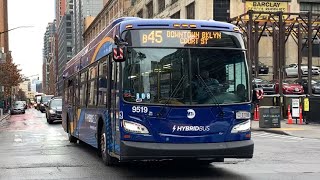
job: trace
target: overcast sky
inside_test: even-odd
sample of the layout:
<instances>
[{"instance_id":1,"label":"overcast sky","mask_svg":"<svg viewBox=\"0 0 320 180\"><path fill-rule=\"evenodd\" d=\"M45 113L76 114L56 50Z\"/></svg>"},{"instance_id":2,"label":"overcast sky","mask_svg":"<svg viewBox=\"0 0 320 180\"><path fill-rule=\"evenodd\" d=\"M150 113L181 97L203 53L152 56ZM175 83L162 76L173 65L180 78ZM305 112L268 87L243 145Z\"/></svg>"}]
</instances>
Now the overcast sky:
<instances>
[{"instance_id":1,"label":"overcast sky","mask_svg":"<svg viewBox=\"0 0 320 180\"><path fill-rule=\"evenodd\" d=\"M42 60L43 40L44 34L48 23L53 21L55 17L55 0L8 0L8 25L10 29L21 26L34 26L29 28L21 28L13 30L9 32L9 48L12 52L12 56L14 63L19 64L18 68L22 69L22 75L29 76L39 74L40 80L42 79L42 66L43 58Z\"/></svg>"}]
</instances>

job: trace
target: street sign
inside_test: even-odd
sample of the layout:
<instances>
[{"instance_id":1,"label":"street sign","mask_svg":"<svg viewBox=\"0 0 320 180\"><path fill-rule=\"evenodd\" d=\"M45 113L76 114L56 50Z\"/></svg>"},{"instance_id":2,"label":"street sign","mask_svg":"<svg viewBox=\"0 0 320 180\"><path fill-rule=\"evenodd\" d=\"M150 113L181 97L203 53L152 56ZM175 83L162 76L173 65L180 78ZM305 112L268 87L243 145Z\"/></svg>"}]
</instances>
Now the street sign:
<instances>
[{"instance_id":1,"label":"street sign","mask_svg":"<svg viewBox=\"0 0 320 180\"><path fill-rule=\"evenodd\" d=\"M298 118L299 116L299 109L300 99L292 99L292 117L294 117Z\"/></svg>"}]
</instances>

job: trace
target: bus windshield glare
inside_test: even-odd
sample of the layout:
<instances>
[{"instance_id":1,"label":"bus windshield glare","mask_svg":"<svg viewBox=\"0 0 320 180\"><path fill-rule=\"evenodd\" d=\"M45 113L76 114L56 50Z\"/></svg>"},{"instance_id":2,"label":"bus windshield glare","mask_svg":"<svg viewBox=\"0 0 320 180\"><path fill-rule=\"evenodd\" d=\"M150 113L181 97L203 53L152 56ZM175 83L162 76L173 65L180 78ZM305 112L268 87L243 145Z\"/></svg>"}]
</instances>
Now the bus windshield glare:
<instances>
[{"instance_id":1,"label":"bus windshield glare","mask_svg":"<svg viewBox=\"0 0 320 180\"><path fill-rule=\"evenodd\" d=\"M196 43L203 41L202 35L206 35L200 31L196 31L199 33L172 33L176 38L168 38L166 31L161 31L164 36L160 36L153 35L164 41L158 43L149 39L145 36L149 32L138 32L146 30L135 30L126 33L126 40L129 41L128 54L128 58L123 67L123 99L129 102L153 104L196 105L207 105L224 104L249 102L248 76L244 50L237 33L228 33L225 38L223 33L211 32L206 32L209 39L206 44ZM199 36L195 44L183 44L182 41L191 42L185 39L181 41L181 37L189 38L193 36ZM226 48L221 48L223 43L220 38L226 39L225 44ZM127 36L136 37L130 41ZM216 40L221 42L214 43ZM175 44L176 48L172 47ZM135 38L140 37L140 39Z\"/></svg>"}]
</instances>

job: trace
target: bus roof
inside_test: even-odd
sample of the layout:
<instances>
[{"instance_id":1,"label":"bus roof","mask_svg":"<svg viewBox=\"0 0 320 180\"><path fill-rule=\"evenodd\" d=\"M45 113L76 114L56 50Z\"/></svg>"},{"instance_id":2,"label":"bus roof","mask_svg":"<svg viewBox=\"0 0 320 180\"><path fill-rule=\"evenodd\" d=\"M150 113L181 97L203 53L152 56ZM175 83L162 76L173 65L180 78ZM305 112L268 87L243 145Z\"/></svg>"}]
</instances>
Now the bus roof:
<instances>
[{"instance_id":1,"label":"bus roof","mask_svg":"<svg viewBox=\"0 0 320 180\"><path fill-rule=\"evenodd\" d=\"M133 27L129 29L134 29L163 28L170 29L172 28L177 29L182 28L180 29L202 29L211 30L230 31L234 31L234 30L237 26L234 25L229 23L211 20L203 20L183 19L144 19L138 18L140 19L129 19L125 21L122 22L120 26L121 26L120 30L122 31L125 30L127 25L133 25L131 26ZM187 27L179 26L174 26L177 25L188 25ZM192 28L189 26L190 24L195 25Z\"/></svg>"}]
</instances>

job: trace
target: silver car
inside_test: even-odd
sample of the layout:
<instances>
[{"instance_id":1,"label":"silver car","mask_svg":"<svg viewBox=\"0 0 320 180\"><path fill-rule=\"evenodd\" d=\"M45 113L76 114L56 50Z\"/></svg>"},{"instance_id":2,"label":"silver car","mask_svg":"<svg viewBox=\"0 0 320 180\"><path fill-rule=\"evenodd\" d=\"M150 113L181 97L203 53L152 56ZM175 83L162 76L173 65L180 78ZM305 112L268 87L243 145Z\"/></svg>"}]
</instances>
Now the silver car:
<instances>
[{"instance_id":1,"label":"silver car","mask_svg":"<svg viewBox=\"0 0 320 180\"><path fill-rule=\"evenodd\" d=\"M25 105L21 102L15 102L10 110L10 113L11 115L16 114L25 114Z\"/></svg>"}]
</instances>

